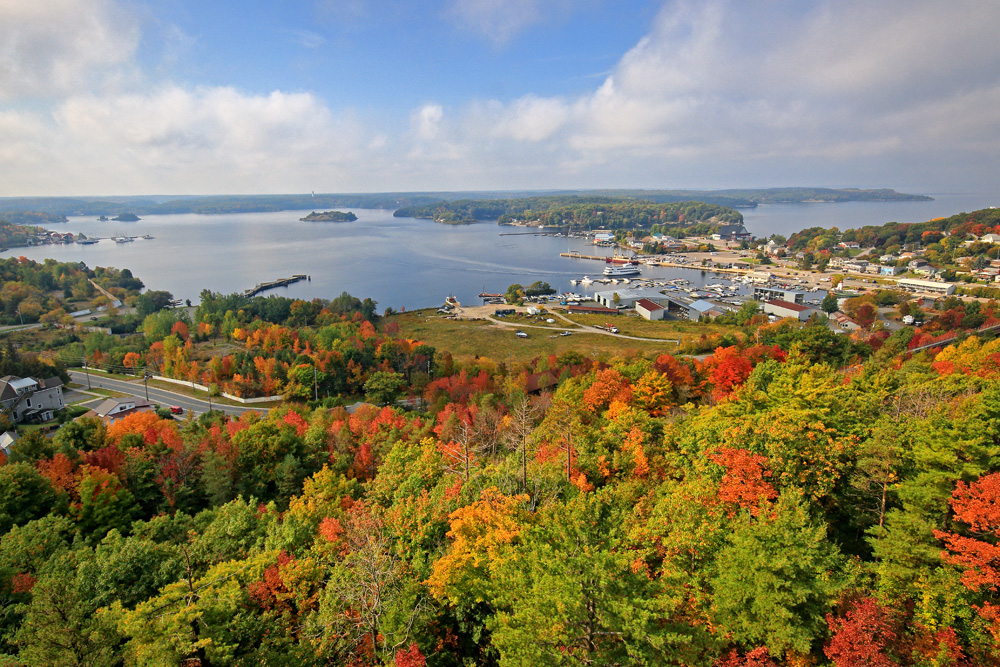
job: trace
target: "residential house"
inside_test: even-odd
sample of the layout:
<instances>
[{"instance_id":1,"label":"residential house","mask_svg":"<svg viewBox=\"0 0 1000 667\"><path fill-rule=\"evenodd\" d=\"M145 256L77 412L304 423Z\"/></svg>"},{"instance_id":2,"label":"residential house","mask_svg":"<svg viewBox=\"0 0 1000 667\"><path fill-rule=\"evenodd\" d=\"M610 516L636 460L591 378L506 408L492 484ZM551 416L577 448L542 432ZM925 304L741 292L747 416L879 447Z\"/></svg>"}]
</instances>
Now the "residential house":
<instances>
[{"instance_id":1,"label":"residential house","mask_svg":"<svg viewBox=\"0 0 1000 667\"><path fill-rule=\"evenodd\" d=\"M880 266L880 275L887 276L893 276L898 275L904 272L904 268L893 265L886 266Z\"/></svg>"},{"instance_id":2,"label":"residential house","mask_svg":"<svg viewBox=\"0 0 1000 667\"><path fill-rule=\"evenodd\" d=\"M18 439L18 435L16 431L7 431L0 435L0 451L5 457L9 458L14 444L15 444Z\"/></svg>"},{"instance_id":3,"label":"residential house","mask_svg":"<svg viewBox=\"0 0 1000 667\"><path fill-rule=\"evenodd\" d=\"M57 377L43 379L29 378L19 378L15 376L6 376L0 379L0 405L4 414L9 414L15 423L26 421L47 421L53 418L55 412L65 407L62 392L63 382Z\"/></svg>"},{"instance_id":4,"label":"residential house","mask_svg":"<svg viewBox=\"0 0 1000 667\"><path fill-rule=\"evenodd\" d=\"M844 330L849 331L858 331L861 327L847 315L841 311L838 311L829 316L831 323Z\"/></svg>"},{"instance_id":5,"label":"residential house","mask_svg":"<svg viewBox=\"0 0 1000 667\"><path fill-rule=\"evenodd\" d=\"M88 417L97 417L109 425L131 414L155 411L155 406L147 401L133 397L122 397L120 398L110 398L103 401L97 406L83 416Z\"/></svg>"},{"instance_id":6,"label":"residential house","mask_svg":"<svg viewBox=\"0 0 1000 667\"><path fill-rule=\"evenodd\" d=\"M978 241L986 243L1000 243L1000 235L991 233L982 235Z\"/></svg>"}]
</instances>

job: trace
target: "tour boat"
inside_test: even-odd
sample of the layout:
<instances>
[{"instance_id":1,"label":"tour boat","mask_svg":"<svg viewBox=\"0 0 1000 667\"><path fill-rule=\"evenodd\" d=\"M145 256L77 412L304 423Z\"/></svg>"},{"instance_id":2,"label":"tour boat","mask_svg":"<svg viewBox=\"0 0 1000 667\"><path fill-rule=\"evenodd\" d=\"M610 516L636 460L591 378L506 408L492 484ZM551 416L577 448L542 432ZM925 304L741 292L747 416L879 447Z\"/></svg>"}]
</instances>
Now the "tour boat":
<instances>
[{"instance_id":1,"label":"tour boat","mask_svg":"<svg viewBox=\"0 0 1000 667\"><path fill-rule=\"evenodd\" d=\"M603 270L603 275L607 277L626 277L639 275L641 272L638 264L633 263L625 264L624 265L608 266Z\"/></svg>"}]
</instances>

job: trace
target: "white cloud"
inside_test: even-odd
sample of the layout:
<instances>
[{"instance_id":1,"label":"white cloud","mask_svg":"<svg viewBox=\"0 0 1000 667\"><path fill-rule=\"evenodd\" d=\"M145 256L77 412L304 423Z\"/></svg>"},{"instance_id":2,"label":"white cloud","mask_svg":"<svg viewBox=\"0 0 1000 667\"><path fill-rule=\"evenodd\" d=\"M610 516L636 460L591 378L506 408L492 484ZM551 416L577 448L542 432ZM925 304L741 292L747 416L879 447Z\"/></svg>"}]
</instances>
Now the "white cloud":
<instances>
[{"instance_id":1,"label":"white cloud","mask_svg":"<svg viewBox=\"0 0 1000 667\"><path fill-rule=\"evenodd\" d=\"M0 99L25 96L50 97L99 85L103 76L117 76L120 68L129 65L138 44L139 30L136 18L126 9L110 0L0 0Z\"/></svg>"},{"instance_id":2,"label":"white cloud","mask_svg":"<svg viewBox=\"0 0 1000 667\"><path fill-rule=\"evenodd\" d=\"M148 94L74 97L64 102L49 120L28 113L0 115L0 166L18 164L7 183L15 193L50 192L54 182L61 192L89 193L132 192L264 192L318 189L320 178L329 190L334 184L358 190L379 166L380 140L349 114L335 117L320 100L309 94L275 92L268 95L250 95L231 88L186 89L172 85ZM31 158L25 162L18 152Z\"/></svg>"},{"instance_id":3,"label":"white cloud","mask_svg":"<svg viewBox=\"0 0 1000 667\"><path fill-rule=\"evenodd\" d=\"M1000 148L1000 46L991 33L1000 20L1000 3L959 0L944 7L935 0L838 1L746 3L722 0L667 1L648 32L590 92L571 97L538 91L509 101L479 100L418 105L392 127L392 114L333 112L324 100L309 92L256 94L224 86L140 85L125 93L112 82L129 73L138 38L136 23L105 0L53 0L54 5L109 43L112 33L123 35L121 50L90 52L88 39L73 41L79 31L35 3L0 0L0 95L65 94L50 110L0 110L0 168L7 194L213 192L590 187L696 187L807 184L862 184L857 174L887 182L939 178L927 187L950 187L966 178L995 179L995 156ZM568 11L574 0L449 0L453 20L502 41L557 11ZM361 0L328 1L329 11L361 12ZM34 26L41 16L55 19L53 25ZM48 45L59 34L69 41Z\"/></svg>"},{"instance_id":4,"label":"white cloud","mask_svg":"<svg viewBox=\"0 0 1000 667\"><path fill-rule=\"evenodd\" d=\"M1000 45L991 34L1000 20L1000 4L964 0L944 6L934 0L821 2L805 8L799 3L779 2L766 5L710 0L705 2L667 1L649 33L629 51L597 89L574 100L530 95L506 104L471 105L467 113L480 118L470 126L489 128L491 137L522 143L521 160L549 157L554 139L561 145L568 181L586 173L627 183L656 169L663 185L690 178L690 174L747 170L748 178L760 179L762 165L796 164L781 173L808 180L800 168L812 159L819 173L829 173L831 160L850 182L851 168L881 160L894 168L921 153L927 159L960 146L983 153L1000 145L1000 118L993 112L1000 97Z\"/></svg>"},{"instance_id":5,"label":"white cloud","mask_svg":"<svg viewBox=\"0 0 1000 667\"><path fill-rule=\"evenodd\" d=\"M555 15L568 13L582 3L577 0L450 0L450 5L444 15L460 27L477 33L498 44L505 44L516 35L526 29L550 19Z\"/></svg>"},{"instance_id":6,"label":"white cloud","mask_svg":"<svg viewBox=\"0 0 1000 667\"><path fill-rule=\"evenodd\" d=\"M411 123L414 135L419 141L432 141L438 137L444 116L443 107L437 104L426 104L415 111L413 115Z\"/></svg>"}]
</instances>

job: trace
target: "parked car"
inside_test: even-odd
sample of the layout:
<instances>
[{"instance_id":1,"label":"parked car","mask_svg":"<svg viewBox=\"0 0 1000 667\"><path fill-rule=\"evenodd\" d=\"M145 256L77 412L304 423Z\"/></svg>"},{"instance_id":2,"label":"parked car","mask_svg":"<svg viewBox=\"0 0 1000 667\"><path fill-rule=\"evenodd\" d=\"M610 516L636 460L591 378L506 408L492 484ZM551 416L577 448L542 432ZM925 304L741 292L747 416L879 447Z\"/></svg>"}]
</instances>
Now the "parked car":
<instances>
[{"instance_id":1,"label":"parked car","mask_svg":"<svg viewBox=\"0 0 1000 667\"><path fill-rule=\"evenodd\" d=\"M516 336L520 338L528 338L528 334L523 331L518 331L516 332Z\"/></svg>"},{"instance_id":2,"label":"parked car","mask_svg":"<svg viewBox=\"0 0 1000 667\"><path fill-rule=\"evenodd\" d=\"M183 412L183 408L179 406L171 406L169 409L171 413L176 414L182 414Z\"/></svg>"}]
</instances>

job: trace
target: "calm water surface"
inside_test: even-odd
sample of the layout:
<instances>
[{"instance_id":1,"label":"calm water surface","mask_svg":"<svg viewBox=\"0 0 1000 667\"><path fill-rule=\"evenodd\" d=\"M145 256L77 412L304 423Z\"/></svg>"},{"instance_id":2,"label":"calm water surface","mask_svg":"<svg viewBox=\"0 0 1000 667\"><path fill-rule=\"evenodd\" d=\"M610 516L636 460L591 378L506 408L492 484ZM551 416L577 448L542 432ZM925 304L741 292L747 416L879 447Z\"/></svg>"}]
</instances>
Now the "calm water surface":
<instances>
[{"instance_id":1,"label":"calm water surface","mask_svg":"<svg viewBox=\"0 0 1000 667\"><path fill-rule=\"evenodd\" d=\"M168 290L178 298L197 301L203 288L222 293L239 292L258 283L299 273L311 275L311 280L264 293L299 298L332 298L345 291L359 297L372 297L380 307L411 308L440 305L450 293L465 303L477 303L480 291L503 292L509 284L544 280L560 291L588 292L583 286L571 286L569 279L600 275L604 262L568 259L558 255L571 249L602 256L607 252L577 240L540 236L500 236L500 231L516 231L491 223L451 226L410 218L395 218L389 210L353 209L359 219L351 223L310 223L298 221L309 211L212 215L150 215L135 223L100 222L92 218L71 218L69 223L50 228L106 238L118 234L154 236L119 245L107 239L93 245L44 246L12 249L3 256L23 255L36 260L83 261L89 266L127 267L151 289ZM996 199L975 195L941 195L931 202L812 204L771 205L743 211L748 229L759 237L777 233L787 235L809 226L846 228L889 221L913 222L994 205ZM644 278L684 278L697 285L718 282L721 277L689 269L643 268Z\"/></svg>"}]
</instances>

